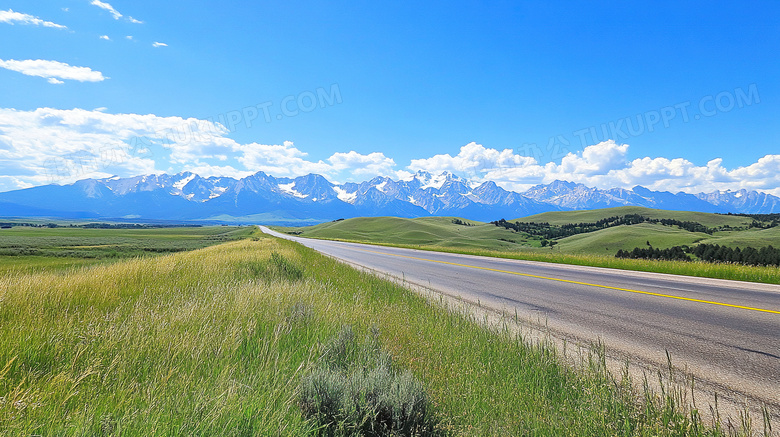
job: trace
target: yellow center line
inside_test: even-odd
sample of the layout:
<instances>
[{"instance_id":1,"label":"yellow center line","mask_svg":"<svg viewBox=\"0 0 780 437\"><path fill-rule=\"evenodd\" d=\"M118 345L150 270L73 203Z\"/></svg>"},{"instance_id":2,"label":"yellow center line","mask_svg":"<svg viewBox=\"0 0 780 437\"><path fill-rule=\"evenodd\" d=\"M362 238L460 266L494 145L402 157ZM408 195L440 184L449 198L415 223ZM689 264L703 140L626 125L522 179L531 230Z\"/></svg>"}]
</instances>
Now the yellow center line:
<instances>
[{"instance_id":1,"label":"yellow center line","mask_svg":"<svg viewBox=\"0 0 780 437\"><path fill-rule=\"evenodd\" d=\"M697 299L665 294L603 285L550 277L491 268L430 259L422 258L412 256L360 249L355 249L365 252L392 256L436 263L483 270L534 278L588 286L633 293L674 299L741 309L774 314L780 314L780 311L737 305L720 302Z\"/></svg>"}]
</instances>

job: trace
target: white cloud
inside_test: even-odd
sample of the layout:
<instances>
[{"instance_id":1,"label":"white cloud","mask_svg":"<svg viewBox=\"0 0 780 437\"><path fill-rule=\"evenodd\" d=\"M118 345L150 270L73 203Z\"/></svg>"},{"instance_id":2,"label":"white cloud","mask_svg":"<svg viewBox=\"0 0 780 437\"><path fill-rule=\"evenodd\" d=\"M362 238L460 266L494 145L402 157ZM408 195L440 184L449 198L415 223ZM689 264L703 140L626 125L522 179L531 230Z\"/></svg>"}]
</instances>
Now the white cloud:
<instances>
[{"instance_id":1,"label":"white cloud","mask_svg":"<svg viewBox=\"0 0 780 437\"><path fill-rule=\"evenodd\" d=\"M313 162L306 159L307 154L296 148L292 142L286 141L281 145L266 145L255 143L237 146L242 155L237 160L246 168L281 176L298 176L310 173L328 174L332 172L332 166L322 161Z\"/></svg>"},{"instance_id":2,"label":"white cloud","mask_svg":"<svg viewBox=\"0 0 780 437\"><path fill-rule=\"evenodd\" d=\"M461 147L457 155L442 154L422 159L413 159L408 167L411 171L423 170L434 174L438 174L444 171L466 175L470 178L476 180L484 179L486 174L505 168L514 168L537 164L534 158L517 155L510 149L499 150L488 148L473 142Z\"/></svg>"},{"instance_id":3,"label":"white cloud","mask_svg":"<svg viewBox=\"0 0 780 437\"><path fill-rule=\"evenodd\" d=\"M70 80L74 80L82 82L98 82L106 79L101 72L93 70L87 67L80 67L72 66L62 62L47 60L4 60L0 59L0 68L4 68L13 71L19 72L26 75L47 78L50 83L62 83L61 79Z\"/></svg>"},{"instance_id":4,"label":"white cloud","mask_svg":"<svg viewBox=\"0 0 780 437\"><path fill-rule=\"evenodd\" d=\"M166 123L165 119L154 116L131 115L121 114L115 115L79 109L63 110L40 108L33 111L22 111L11 109L0 109L0 174L8 176L0 182L0 190L14 189L32 185L40 185L54 182L67 183L87 177L96 177L102 174L147 174L155 171L155 162L149 154L139 153L143 147L132 148L127 144L129 139L146 134ZM175 122L167 120L170 125Z\"/></svg>"},{"instance_id":5,"label":"white cloud","mask_svg":"<svg viewBox=\"0 0 780 437\"><path fill-rule=\"evenodd\" d=\"M100 36L99 37L99 38L105 40L110 41L110 37L106 35L102 35Z\"/></svg>"},{"instance_id":6,"label":"white cloud","mask_svg":"<svg viewBox=\"0 0 780 437\"><path fill-rule=\"evenodd\" d=\"M129 40L133 40L133 36L131 35L127 35L125 38Z\"/></svg>"},{"instance_id":7,"label":"white cloud","mask_svg":"<svg viewBox=\"0 0 780 437\"><path fill-rule=\"evenodd\" d=\"M138 20L132 17L133 16L128 16L127 18L129 22L136 24L143 24L144 22L140 20Z\"/></svg>"},{"instance_id":8,"label":"white cloud","mask_svg":"<svg viewBox=\"0 0 780 437\"><path fill-rule=\"evenodd\" d=\"M576 182L603 189L614 188L632 188L638 184L653 190L692 193L745 189L763 191L780 196L780 155L767 155L750 165L733 169L725 168L721 158L713 159L703 166L695 164L683 158L647 157L627 161L629 145L625 144L620 145L611 140L586 147L583 151L569 154L558 163L550 162L542 166L533 158L518 155L508 149L500 151L472 143L463 146L457 156L446 154L423 159L413 159L407 168L412 171L425 170L435 174L446 170L469 177L473 182L494 181L506 189L524 191L534 185L561 180Z\"/></svg>"},{"instance_id":9,"label":"white cloud","mask_svg":"<svg viewBox=\"0 0 780 437\"><path fill-rule=\"evenodd\" d=\"M49 84L64 84L64 81L62 81L53 77L52 77L47 80Z\"/></svg>"},{"instance_id":10,"label":"white cloud","mask_svg":"<svg viewBox=\"0 0 780 437\"><path fill-rule=\"evenodd\" d=\"M324 159L314 159L290 142L279 144L241 144L228 137L230 131L222 124L202 119L132 114L108 114L105 108L64 110L45 108L29 111L0 109L0 190L17 189L54 182L66 183L85 178L109 174L125 176L187 170L206 176L243 177L261 170L275 176L299 176L314 172L335 180L365 180L377 175L408 178L416 169L438 174L446 170L465 176L476 182L491 180L508 189L523 191L531 186L560 179L600 188L630 188L641 185L653 190L693 193L745 189L762 191L780 195L780 155L767 155L746 166L727 169L722 159L716 158L701 166L680 157L645 157L627 160L629 145L608 141L586 147L583 151L569 154L558 163L539 164L534 158L519 155L509 149L499 150L472 143L462 146L456 155L443 154L413 160L405 170L396 170L396 161L382 153L337 152Z\"/></svg>"},{"instance_id":11,"label":"white cloud","mask_svg":"<svg viewBox=\"0 0 780 437\"><path fill-rule=\"evenodd\" d=\"M393 170L396 165L393 159L386 157L383 153L375 152L365 155L353 151L347 153L337 152L327 159L331 164L334 171L340 172L346 170L355 175L362 176L373 177L378 175L387 176L395 176L396 172Z\"/></svg>"},{"instance_id":12,"label":"white cloud","mask_svg":"<svg viewBox=\"0 0 780 437\"><path fill-rule=\"evenodd\" d=\"M94 0L89 4L96 6L109 12L115 20L117 20L122 17L122 14L117 11L113 6L106 2L102 2L99 0Z\"/></svg>"},{"instance_id":13,"label":"white cloud","mask_svg":"<svg viewBox=\"0 0 780 437\"><path fill-rule=\"evenodd\" d=\"M256 171L243 170L227 165L223 166L213 165L207 163L197 162L187 167L187 170L203 177L213 177L211 176L224 177L243 178L255 173Z\"/></svg>"},{"instance_id":14,"label":"white cloud","mask_svg":"<svg viewBox=\"0 0 780 437\"><path fill-rule=\"evenodd\" d=\"M16 12L10 9L6 11L0 10L0 23L7 23L12 25L17 23L63 29L67 29L66 26L57 24L49 21L45 21L37 17L27 14Z\"/></svg>"},{"instance_id":15,"label":"white cloud","mask_svg":"<svg viewBox=\"0 0 780 437\"><path fill-rule=\"evenodd\" d=\"M69 183L79 179L107 174L128 176L158 172L162 169L187 170L206 176L222 176L243 177L261 170L279 176L297 176L313 173L335 176L341 171L368 174L369 169L388 169L394 162L380 153L362 155L355 152L334 154L327 160L312 161L290 141L280 145L240 144L227 137L229 131L221 124L201 119L132 114L107 114L102 107L91 111L82 109L63 110L48 108L40 108L33 111L22 111L11 109L0 109L0 173L9 177L0 182L0 191L54 182Z\"/></svg>"},{"instance_id":16,"label":"white cloud","mask_svg":"<svg viewBox=\"0 0 780 437\"><path fill-rule=\"evenodd\" d=\"M155 42L151 45L156 48L161 47L167 47L168 45L169 44L159 42Z\"/></svg>"}]
</instances>

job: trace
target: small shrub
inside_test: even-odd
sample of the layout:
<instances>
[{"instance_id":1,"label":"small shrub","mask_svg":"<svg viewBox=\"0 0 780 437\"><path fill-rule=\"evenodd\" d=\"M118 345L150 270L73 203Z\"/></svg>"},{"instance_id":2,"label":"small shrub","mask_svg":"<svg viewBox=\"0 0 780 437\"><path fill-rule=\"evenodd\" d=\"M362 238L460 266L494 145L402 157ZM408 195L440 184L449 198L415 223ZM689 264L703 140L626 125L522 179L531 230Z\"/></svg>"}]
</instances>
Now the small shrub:
<instances>
[{"instance_id":1,"label":"small shrub","mask_svg":"<svg viewBox=\"0 0 780 437\"><path fill-rule=\"evenodd\" d=\"M273 252L268 260L261 262L247 262L242 264L239 269L239 273L250 276L255 279L260 278L267 280L280 280L295 281L303 278L303 269L277 252Z\"/></svg>"},{"instance_id":2,"label":"small shrub","mask_svg":"<svg viewBox=\"0 0 780 437\"><path fill-rule=\"evenodd\" d=\"M355 435L372 436L396 435L403 436L420 436L433 435L435 423L427 393L421 383L408 371L400 373L392 369L390 356L380 349L376 336L367 338L362 344L358 343L351 328L347 327L339 332L326 347L322 357L312 373L303 379L300 387L298 403L305 417L315 423L320 435L337 436Z\"/></svg>"}]
</instances>

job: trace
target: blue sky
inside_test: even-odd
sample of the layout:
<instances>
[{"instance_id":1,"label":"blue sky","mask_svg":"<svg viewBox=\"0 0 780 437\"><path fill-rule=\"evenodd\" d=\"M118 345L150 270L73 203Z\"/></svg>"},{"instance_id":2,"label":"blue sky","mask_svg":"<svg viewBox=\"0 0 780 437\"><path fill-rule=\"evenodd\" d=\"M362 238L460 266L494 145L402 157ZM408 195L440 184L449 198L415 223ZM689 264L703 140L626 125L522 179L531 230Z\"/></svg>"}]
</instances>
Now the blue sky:
<instances>
[{"instance_id":1,"label":"blue sky","mask_svg":"<svg viewBox=\"0 0 780 437\"><path fill-rule=\"evenodd\" d=\"M365 180L377 175L404 177L417 170L455 172L474 181L494 180L507 189L521 190L562 178L604 188L642 185L657 189L692 192L747 188L780 195L780 56L780 6L775 2L726 3L722 2L560 2L549 6L538 2L363 2L157 2L118 0L0 1L0 191L95 177L183 171L240 177L262 170L280 177L317 172L334 181Z\"/></svg>"}]
</instances>

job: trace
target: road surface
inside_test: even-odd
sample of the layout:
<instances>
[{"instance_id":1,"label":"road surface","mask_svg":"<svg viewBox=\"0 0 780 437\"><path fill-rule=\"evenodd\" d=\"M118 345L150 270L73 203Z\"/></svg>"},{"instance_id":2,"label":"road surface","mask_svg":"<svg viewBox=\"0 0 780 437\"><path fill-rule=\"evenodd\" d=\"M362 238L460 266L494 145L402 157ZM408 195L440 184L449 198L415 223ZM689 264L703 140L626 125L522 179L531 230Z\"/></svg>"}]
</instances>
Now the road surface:
<instances>
[{"instance_id":1,"label":"road surface","mask_svg":"<svg viewBox=\"0 0 780 437\"><path fill-rule=\"evenodd\" d=\"M703 278L463 255L292 237L262 228L264 232L299 242L327 255L397 277L409 282L456 296L514 316L515 309L521 318L539 320L560 335L586 342L601 340L612 350L631 359L660 367L666 364L668 350L676 367L688 369L702 383L738 402L744 397L780 408L780 286Z\"/></svg>"}]
</instances>

